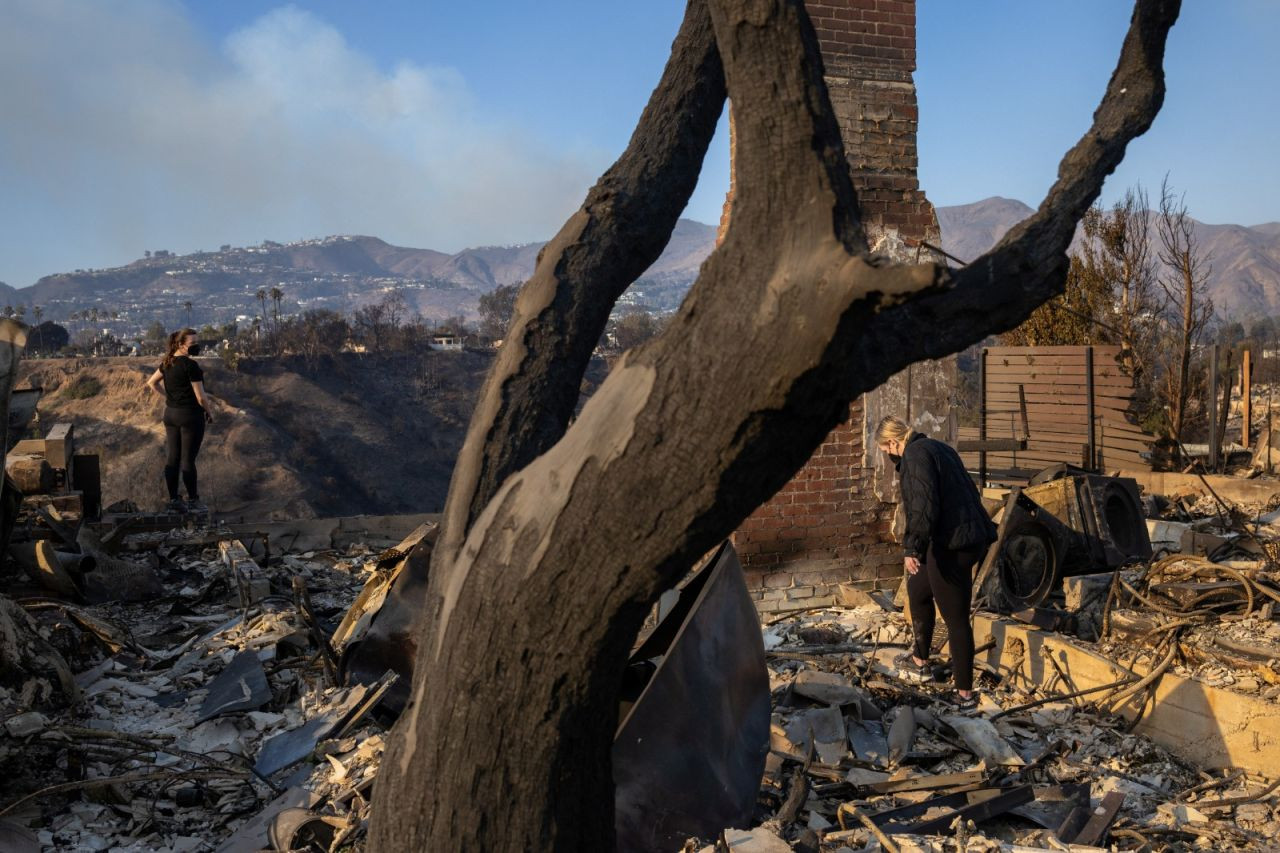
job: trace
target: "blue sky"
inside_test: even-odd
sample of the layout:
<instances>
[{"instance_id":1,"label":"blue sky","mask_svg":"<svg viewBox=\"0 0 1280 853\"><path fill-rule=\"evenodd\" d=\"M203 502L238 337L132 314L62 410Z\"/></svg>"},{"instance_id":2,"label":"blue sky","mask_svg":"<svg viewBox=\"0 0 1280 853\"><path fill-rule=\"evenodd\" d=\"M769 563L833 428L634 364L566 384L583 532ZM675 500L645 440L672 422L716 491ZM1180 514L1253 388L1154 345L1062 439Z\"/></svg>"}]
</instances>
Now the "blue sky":
<instances>
[{"instance_id":1,"label":"blue sky","mask_svg":"<svg viewBox=\"0 0 1280 853\"><path fill-rule=\"evenodd\" d=\"M6 19L0 34L0 204L0 280L22 288L47 273L124 263L153 248L180 252L341 233L372 234L400 244L452 251L470 245L525 242L550 237L624 145L662 67L684 9L676 0L618 3L549 0L476 5L419 0L266 2L262 0L0 0ZM1036 204L1051 182L1062 154L1087 127L1119 48L1131 6L1120 1L918 0L921 183L936 205L962 204L998 194ZM1248 224L1280 220L1280 170L1274 153L1280 122L1272 87L1279 76L1280 4L1274 0L1187 0L1168 52L1169 95L1163 112L1105 188L1108 199L1137 180L1154 189L1167 171L1199 220ZM719 134L687 216L715 223L728 181L727 140Z\"/></svg>"}]
</instances>

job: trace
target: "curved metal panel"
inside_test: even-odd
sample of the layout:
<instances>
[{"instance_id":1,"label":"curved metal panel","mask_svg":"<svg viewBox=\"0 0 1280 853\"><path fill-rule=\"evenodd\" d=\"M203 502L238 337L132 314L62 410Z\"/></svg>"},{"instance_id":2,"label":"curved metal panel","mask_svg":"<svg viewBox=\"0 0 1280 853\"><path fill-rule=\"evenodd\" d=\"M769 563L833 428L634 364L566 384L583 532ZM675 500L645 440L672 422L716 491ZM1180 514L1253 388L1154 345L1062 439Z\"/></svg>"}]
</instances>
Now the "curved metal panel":
<instances>
[{"instance_id":1,"label":"curved metal panel","mask_svg":"<svg viewBox=\"0 0 1280 853\"><path fill-rule=\"evenodd\" d=\"M621 725L613 747L617 848L620 853L645 853L678 850L690 836L713 837L726 827L752 825L769 739L770 697L759 618L734 550L727 542L706 571L710 573L648 684ZM646 642L644 655L653 652Z\"/></svg>"}]
</instances>

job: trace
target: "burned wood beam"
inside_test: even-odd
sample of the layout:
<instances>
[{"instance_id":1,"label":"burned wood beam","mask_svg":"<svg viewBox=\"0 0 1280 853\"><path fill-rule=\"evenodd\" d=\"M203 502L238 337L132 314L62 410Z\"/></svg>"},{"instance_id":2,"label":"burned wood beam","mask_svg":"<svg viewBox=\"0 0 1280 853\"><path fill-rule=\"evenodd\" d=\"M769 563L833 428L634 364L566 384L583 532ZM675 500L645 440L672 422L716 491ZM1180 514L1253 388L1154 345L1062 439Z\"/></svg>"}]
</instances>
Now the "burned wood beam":
<instances>
[{"instance_id":1,"label":"burned wood beam","mask_svg":"<svg viewBox=\"0 0 1280 853\"><path fill-rule=\"evenodd\" d=\"M1125 796L1122 792L1111 791L1104 796L1102 802L1075 836L1070 839L1060 838L1063 842L1079 845L1098 845L1105 839L1106 835L1124 802Z\"/></svg>"}]
</instances>

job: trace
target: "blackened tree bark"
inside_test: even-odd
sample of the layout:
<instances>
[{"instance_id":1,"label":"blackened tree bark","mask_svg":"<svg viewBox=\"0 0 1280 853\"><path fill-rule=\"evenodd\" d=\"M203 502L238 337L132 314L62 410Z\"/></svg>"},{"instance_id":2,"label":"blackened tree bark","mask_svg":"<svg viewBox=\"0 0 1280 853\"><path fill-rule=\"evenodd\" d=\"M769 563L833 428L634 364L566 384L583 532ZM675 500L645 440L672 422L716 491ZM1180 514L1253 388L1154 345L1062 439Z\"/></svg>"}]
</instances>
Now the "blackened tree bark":
<instances>
[{"instance_id":1,"label":"blackened tree bark","mask_svg":"<svg viewBox=\"0 0 1280 853\"><path fill-rule=\"evenodd\" d=\"M663 82L689 80L674 89L705 94L656 111L658 87L631 149L678 150L655 172L614 168L546 250L518 303L516 318L477 411L453 483L421 610L418 659L412 696L381 765L370 845L372 850L609 850L614 845L610 756L620 676L631 641L654 597L789 479L846 412L848 401L914 361L954 352L992 332L1011 328L1062 288L1071 234L1130 140L1148 127L1163 99L1162 49L1179 7L1177 0L1138 0L1120 60L1091 129L1062 162L1059 179L1038 211L983 257L958 274L933 265L901 266L869 255L846 159L827 96L817 44L800 0L692 0ZM717 47L738 128L735 206L726 239L708 260L683 306L658 338L623 357L571 426L566 426L586 359L621 288L668 237L675 217L620 216L618 210L672 209L706 147L694 115L721 109L713 88L693 85L719 75ZM580 361L566 366L554 353L569 352Z\"/></svg>"}]
</instances>

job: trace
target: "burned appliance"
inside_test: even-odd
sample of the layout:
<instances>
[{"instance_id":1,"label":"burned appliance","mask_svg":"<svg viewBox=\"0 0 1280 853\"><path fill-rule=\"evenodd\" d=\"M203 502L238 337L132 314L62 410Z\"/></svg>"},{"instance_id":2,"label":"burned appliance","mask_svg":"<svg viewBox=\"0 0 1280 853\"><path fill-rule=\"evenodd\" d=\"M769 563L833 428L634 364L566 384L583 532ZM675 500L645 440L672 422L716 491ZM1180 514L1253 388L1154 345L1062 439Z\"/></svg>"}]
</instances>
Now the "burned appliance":
<instances>
[{"instance_id":1,"label":"burned appliance","mask_svg":"<svg viewBox=\"0 0 1280 853\"><path fill-rule=\"evenodd\" d=\"M1150 560L1152 551L1136 480L1056 469L1034 478L1030 487L1011 490L1000 524L997 541L993 544L980 571L978 585L992 607L1003 613L1038 606L1058 587L1063 577L1111 570L1132 562Z\"/></svg>"}]
</instances>

